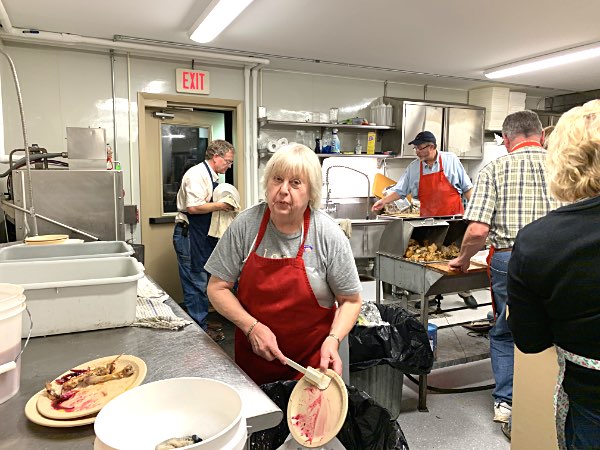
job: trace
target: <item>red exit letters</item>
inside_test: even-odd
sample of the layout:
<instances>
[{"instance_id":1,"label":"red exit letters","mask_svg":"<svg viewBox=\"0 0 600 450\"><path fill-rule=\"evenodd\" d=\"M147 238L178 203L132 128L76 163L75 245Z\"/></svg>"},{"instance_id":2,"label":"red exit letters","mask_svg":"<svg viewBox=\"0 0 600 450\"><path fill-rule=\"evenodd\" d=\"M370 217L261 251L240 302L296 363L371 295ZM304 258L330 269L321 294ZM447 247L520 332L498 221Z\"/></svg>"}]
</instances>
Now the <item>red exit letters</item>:
<instances>
[{"instance_id":1,"label":"red exit letters","mask_svg":"<svg viewBox=\"0 0 600 450\"><path fill-rule=\"evenodd\" d=\"M205 94L209 94L209 73L205 71L182 69L176 69L177 92Z\"/></svg>"}]
</instances>

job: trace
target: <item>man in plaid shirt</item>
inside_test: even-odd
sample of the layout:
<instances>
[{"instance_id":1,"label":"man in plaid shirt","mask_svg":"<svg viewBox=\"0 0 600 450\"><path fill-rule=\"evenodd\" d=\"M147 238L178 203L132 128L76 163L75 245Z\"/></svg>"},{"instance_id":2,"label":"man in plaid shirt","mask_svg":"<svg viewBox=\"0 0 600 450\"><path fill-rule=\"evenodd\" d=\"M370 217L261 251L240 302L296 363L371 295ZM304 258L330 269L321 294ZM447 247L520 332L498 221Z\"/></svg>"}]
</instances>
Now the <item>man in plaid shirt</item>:
<instances>
[{"instance_id":1,"label":"man in plaid shirt","mask_svg":"<svg viewBox=\"0 0 600 450\"><path fill-rule=\"evenodd\" d=\"M493 394L494 400L494 422L508 423L511 418L514 353L514 343L506 318L507 288L507 270L513 244L519 229L561 205L551 197L546 181L545 168L544 132L537 114L531 111L520 111L506 116L502 128L502 135L508 154L489 163L479 173L472 197L464 216L470 222L463 239L460 254L448 264L452 267L467 272L471 257L484 247L488 237L491 244L488 265L496 323L489 333L491 362L496 384Z\"/></svg>"}]
</instances>

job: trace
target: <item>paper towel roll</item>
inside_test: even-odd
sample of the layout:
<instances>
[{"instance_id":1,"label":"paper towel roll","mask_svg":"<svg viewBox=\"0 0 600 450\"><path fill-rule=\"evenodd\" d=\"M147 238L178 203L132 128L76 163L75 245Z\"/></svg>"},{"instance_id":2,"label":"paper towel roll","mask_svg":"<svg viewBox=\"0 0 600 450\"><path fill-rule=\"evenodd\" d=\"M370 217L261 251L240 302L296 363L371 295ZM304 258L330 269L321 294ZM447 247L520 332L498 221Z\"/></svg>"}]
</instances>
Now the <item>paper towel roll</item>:
<instances>
[{"instance_id":1,"label":"paper towel roll","mask_svg":"<svg viewBox=\"0 0 600 450\"><path fill-rule=\"evenodd\" d=\"M278 143L275 141L268 141L267 146L266 146L268 151L272 153L274 153L278 148Z\"/></svg>"},{"instance_id":2,"label":"paper towel roll","mask_svg":"<svg viewBox=\"0 0 600 450\"><path fill-rule=\"evenodd\" d=\"M277 148L279 148L283 146L288 145L288 141L287 138L280 138L277 142Z\"/></svg>"}]
</instances>

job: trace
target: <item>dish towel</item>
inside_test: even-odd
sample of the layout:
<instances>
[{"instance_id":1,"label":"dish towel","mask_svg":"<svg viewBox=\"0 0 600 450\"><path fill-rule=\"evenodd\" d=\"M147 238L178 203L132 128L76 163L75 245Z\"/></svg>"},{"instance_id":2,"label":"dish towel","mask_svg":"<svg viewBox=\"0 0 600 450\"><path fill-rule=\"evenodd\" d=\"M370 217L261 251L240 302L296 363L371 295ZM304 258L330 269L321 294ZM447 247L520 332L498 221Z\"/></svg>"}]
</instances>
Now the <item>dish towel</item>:
<instances>
[{"instance_id":1,"label":"dish towel","mask_svg":"<svg viewBox=\"0 0 600 450\"><path fill-rule=\"evenodd\" d=\"M152 328L159 329L178 330L193 322L176 316L171 307L164 303L170 296L160 289L146 277L144 277L138 281L136 311L136 318L133 326Z\"/></svg>"},{"instance_id":2,"label":"dish towel","mask_svg":"<svg viewBox=\"0 0 600 450\"><path fill-rule=\"evenodd\" d=\"M350 239L352 235L352 224L350 219L337 219L337 222L340 227L346 236L346 237Z\"/></svg>"},{"instance_id":3,"label":"dish towel","mask_svg":"<svg viewBox=\"0 0 600 450\"><path fill-rule=\"evenodd\" d=\"M229 204L234 208L233 211L216 211L212 213L211 224L207 235L217 238L221 238L228 227L238 214L240 207L240 196L238 191L233 185L226 183L222 183L213 191L213 202L223 202Z\"/></svg>"}]
</instances>

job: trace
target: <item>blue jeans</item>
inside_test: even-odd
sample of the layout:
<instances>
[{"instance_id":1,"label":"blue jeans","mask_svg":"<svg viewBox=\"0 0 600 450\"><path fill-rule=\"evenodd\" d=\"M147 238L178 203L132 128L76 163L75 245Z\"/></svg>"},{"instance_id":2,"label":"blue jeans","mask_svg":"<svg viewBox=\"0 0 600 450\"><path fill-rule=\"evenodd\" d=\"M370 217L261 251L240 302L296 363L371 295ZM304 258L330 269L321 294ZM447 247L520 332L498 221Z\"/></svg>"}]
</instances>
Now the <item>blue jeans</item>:
<instances>
[{"instance_id":1,"label":"blue jeans","mask_svg":"<svg viewBox=\"0 0 600 450\"><path fill-rule=\"evenodd\" d=\"M206 293L208 278L206 271L191 271L190 243L189 236L183 236L184 229L179 226L175 226L173 236L173 244L177 257L180 279L184 296L184 303L188 313L205 331L207 326L206 319L208 312L208 298Z\"/></svg>"},{"instance_id":2,"label":"blue jeans","mask_svg":"<svg viewBox=\"0 0 600 450\"><path fill-rule=\"evenodd\" d=\"M569 405L569 409L565 425L565 438L568 450L589 449L596 449L600 448L600 413L595 410L587 408L570 400Z\"/></svg>"},{"instance_id":3,"label":"blue jeans","mask_svg":"<svg viewBox=\"0 0 600 450\"><path fill-rule=\"evenodd\" d=\"M496 402L505 402L512 405L512 396L514 361L514 341L506 317L507 293L507 277L508 263L511 255L511 251L506 252L498 252L494 254L490 265L491 283L494 298L496 317L495 324L489 333L491 363L496 385L492 394Z\"/></svg>"}]
</instances>

